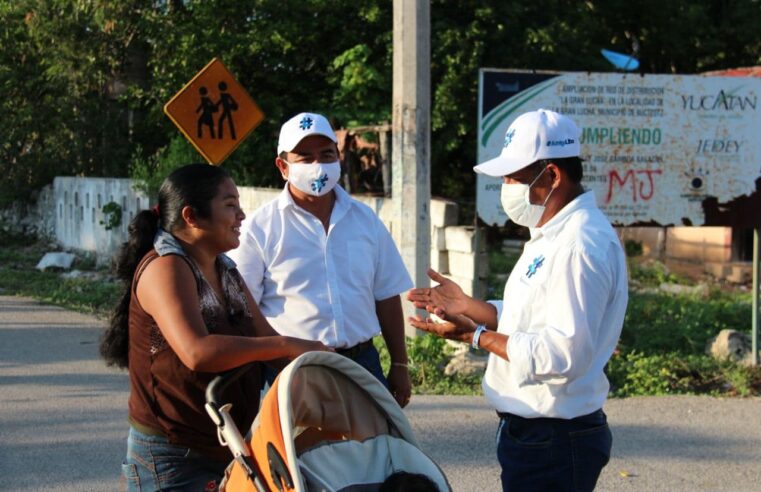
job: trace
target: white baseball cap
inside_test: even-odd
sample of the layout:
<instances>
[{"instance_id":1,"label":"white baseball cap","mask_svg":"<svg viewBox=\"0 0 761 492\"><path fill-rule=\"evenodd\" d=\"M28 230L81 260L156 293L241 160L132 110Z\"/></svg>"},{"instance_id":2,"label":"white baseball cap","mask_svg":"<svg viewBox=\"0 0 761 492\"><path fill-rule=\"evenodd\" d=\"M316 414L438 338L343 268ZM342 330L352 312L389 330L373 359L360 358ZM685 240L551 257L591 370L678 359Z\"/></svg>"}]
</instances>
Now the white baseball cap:
<instances>
[{"instance_id":1,"label":"white baseball cap","mask_svg":"<svg viewBox=\"0 0 761 492\"><path fill-rule=\"evenodd\" d=\"M278 154L285 152L291 152L305 137L313 135L321 135L326 137L337 143L337 138L330 124L326 118L319 114L303 112L294 116L283 124L280 131L277 150Z\"/></svg>"},{"instance_id":2,"label":"white baseball cap","mask_svg":"<svg viewBox=\"0 0 761 492\"><path fill-rule=\"evenodd\" d=\"M507 130L501 154L497 157L475 166L474 170L478 173L496 177L500 177L511 174L532 164L537 161L547 159L573 157L580 155L580 138L581 132L573 120L561 114L548 110L541 109L525 113L516 118Z\"/></svg>"}]
</instances>

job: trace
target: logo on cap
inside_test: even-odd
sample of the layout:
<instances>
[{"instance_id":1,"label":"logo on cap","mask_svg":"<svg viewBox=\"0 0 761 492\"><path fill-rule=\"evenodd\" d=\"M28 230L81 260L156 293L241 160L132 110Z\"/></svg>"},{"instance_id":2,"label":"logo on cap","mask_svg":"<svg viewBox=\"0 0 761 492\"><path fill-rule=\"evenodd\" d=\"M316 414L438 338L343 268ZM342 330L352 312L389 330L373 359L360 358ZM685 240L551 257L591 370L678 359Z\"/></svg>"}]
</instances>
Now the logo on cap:
<instances>
[{"instance_id":1,"label":"logo on cap","mask_svg":"<svg viewBox=\"0 0 761 492\"><path fill-rule=\"evenodd\" d=\"M551 140L547 142L547 147L554 146L562 146L574 144L575 140L571 138L567 138L564 140Z\"/></svg>"},{"instance_id":2,"label":"logo on cap","mask_svg":"<svg viewBox=\"0 0 761 492\"><path fill-rule=\"evenodd\" d=\"M302 130L307 130L311 128L313 124L313 119L309 117L306 116L300 121L299 126Z\"/></svg>"},{"instance_id":3,"label":"logo on cap","mask_svg":"<svg viewBox=\"0 0 761 492\"><path fill-rule=\"evenodd\" d=\"M512 140L516 130L512 128L512 130L506 133L503 148L505 148L510 144Z\"/></svg>"}]
</instances>

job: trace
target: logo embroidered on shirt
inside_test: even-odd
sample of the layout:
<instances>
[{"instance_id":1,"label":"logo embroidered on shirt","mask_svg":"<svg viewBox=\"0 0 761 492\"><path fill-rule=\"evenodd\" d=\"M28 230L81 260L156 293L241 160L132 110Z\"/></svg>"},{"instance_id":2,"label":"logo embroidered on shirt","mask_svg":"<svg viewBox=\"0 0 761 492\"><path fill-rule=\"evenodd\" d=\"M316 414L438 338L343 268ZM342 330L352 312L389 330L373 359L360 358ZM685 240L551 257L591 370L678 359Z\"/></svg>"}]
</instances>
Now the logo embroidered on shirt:
<instances>
[{"instance_id":1,"label":"logo embroidered on shirt","mask_svg":"<svg viewBox=\"0 0 761 492\"><path fill-rule=\"evenodd\" d=\"M318 192L318 193L323 189L326 184L328 180L328 176L327 174L323 174L323 175L316 179L311 183L311 187L314 192Z\"/></svg>"},{"instance_id":2,"label":"logo embroidered on shirt","mask_svg":"<svg viewBox=\"0 0 761 492\"><path fill-rule=\"evenodd\" d=\"M542 254L534 259L531 265L529 265L526 275L529 278L531 278L543 264L545 258Z\"/></svg>"},{"instance_id":3,"label":"logo embroidered on shirt","mask_svg":"<svg viewBox=\"0 0 761 492\"><path fill-rule=\"evenodd\" d=\"M306 130L310 129L313 123L313 119L309 117L305 117L300 120L299 126L302 130Z\"/></svg>"}]
</instances>

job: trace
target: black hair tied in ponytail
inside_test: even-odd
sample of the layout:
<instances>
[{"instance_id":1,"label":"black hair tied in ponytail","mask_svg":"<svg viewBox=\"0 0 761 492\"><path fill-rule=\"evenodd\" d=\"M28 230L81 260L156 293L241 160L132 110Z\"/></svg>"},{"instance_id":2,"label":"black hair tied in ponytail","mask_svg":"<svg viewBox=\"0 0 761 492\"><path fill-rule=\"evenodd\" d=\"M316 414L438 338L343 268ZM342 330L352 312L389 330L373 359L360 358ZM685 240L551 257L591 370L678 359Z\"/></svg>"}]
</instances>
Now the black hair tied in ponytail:
<instances>
[{"instance_id":1,"label":"black hair tied in ponytail","mask_svg":"<svg viewBox=\"0 0 761 492\"><path fill-rule=\"evenodd\" d=\"M115 269L117 276L122 282L125 290L112 314L109 325L106 329L101 340L100 352L108 365L123 368L128 368L128 357L129 337L128 318L131 295L132 279L138 264L145 254L153 248L153 242L159 226L159 218L153 210L143 210L135 216L128 228L129 234L127 242L123 243L115 261Z\"/></svg>"}]
</instances>

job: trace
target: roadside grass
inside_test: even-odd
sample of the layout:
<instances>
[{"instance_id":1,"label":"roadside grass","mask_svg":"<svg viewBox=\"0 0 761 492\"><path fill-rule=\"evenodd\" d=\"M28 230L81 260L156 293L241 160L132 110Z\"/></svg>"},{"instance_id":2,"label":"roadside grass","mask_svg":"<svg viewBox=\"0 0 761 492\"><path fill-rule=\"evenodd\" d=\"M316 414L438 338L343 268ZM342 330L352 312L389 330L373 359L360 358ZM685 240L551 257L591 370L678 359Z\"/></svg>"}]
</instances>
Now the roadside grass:
<instances>
[{"instance_id":1,"label":"roadside grass","mask_svg":"<svg viewBox=\"0 0 761 492\"><path fill-rule=\"evenodd\" d=\"M748 333L751 320L751 297L749 293L723 290L713 285L706 297L661 292L632 290L619 346L605 369L611 384L611 396L618 397L641 395L691 394L708 394L718 396L761 396L761 368L746 367L725 361L718 361L705 354L706 342L724 328ZM76 269L93 274L93 278L63 278L60 272L40 271L34 267L50 247L43 242L0 233L0 294L26 296L69 309L106 318L117 302L121 289L119 283L112 280L105 269L97 269L92 258L78 257L74 265ZM410 373L415 394L481 395L480 376L445 375L443 370L455 350L442 339L429 335L406 339L410 362ZM506 276L517 259L517 255L494 251L490 252L490 273L487 289L488 298L501 298ZM637 265L629 268L634 285L654 287L664 282L677 283L686 281L669 273L663 266L656 264L648 266ZM384 369L388 370L390 360L381 337L377 337L376 342Z\"/></svg>"},{"instance_id":2,"label":"roadside grass","mask_svg":"<svg viewBox=\"0 0 761 492\"><path fill-rule=\"evenodd\" d=\"M93 259L79 256L72 267L85 272L98 272L100 278L62 278L60 272L36 270L35 266L46 252L52 250L43 242L24 237L9 235L3 232L0 236L0 294L26 296L51 304L87 314L93 314L101 318L106 318L117 301L122 287L117 283L109 280L107 270L96 270Z\"/></svg>"}]
</instances>

